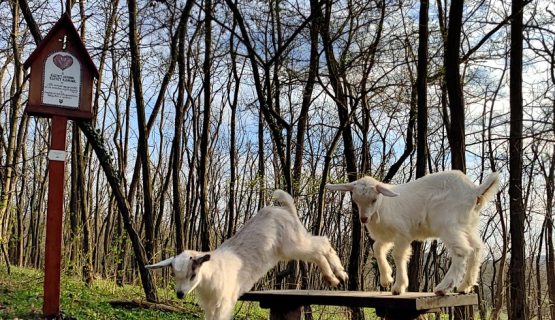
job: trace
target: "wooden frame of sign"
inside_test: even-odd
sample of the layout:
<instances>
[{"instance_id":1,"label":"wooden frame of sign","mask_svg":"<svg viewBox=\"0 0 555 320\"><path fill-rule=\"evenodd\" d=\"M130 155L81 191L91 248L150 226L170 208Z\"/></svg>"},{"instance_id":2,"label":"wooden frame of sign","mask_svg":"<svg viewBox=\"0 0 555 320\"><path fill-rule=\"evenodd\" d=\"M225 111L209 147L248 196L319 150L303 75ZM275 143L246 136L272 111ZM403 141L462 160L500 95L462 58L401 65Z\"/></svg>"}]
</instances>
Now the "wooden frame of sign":
<instances>
[{"instance_id":1,"label":"wooden frame of sign","mask_svg":"<svg viewBox=\"0 0 555 320\"><path fill-rule=\"evenodd\" d=\"M48 155L48 173L49 177L48 188L48 199L46 225L44 275L43 308L43 316L48 319L60 317L60 285L62 237L64 202L64 183L66 152L67 119L90 120L93 116L91 108L93 78L98 78L99 74L81 40L68 14L64 14L40 43L24 64L25 68L31 67L28 102L25 112L33 116L48 117L52 118L50 149Z\"/></svg>"},{"instance_id":2,"label":"wooden frame of sign","mask_svg":"<svg viewBox=\"0 0 555 320\"><path fill-rule=\"evenodd\" d=\"M68 14L64 14L53 27L47 35L24 63L25 68L31 67L29 90L29 99L25 112L31 115L45 117L62 116L75 120L89 120L93 117L91 107L93 81L100 76Z\"/></svg>"}]
</instances>

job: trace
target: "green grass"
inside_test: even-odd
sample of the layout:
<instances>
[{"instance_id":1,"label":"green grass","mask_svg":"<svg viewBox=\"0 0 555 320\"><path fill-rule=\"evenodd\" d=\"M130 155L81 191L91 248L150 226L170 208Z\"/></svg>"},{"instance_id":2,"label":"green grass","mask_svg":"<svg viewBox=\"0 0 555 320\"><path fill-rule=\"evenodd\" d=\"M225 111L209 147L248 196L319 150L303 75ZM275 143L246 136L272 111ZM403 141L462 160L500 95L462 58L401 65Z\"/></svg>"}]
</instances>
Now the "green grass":
<instances>
[{"instance_id":1,"label":"green grass","mask_svg":"<svg viewBox=\"0 0 555 320\"><path fill-rule=\"evenodd\" d=\"M119 288L113 281L95 279L92 285L88 287L77 277L62 275L61 284L61 311L64 320L99 319L169 319L203 319L202 311L195 301L194 295L190 294L183 300L176 300L174 292L170 289L158 288L158 296L162 303L168 305L179 308L182 312L165 312L156 310L140 308L129 309L112 307L109 302L114 300L144 302L144 294L141 287L128 285ZM41 319L43 299L43 276L42 271L33 269L12 267L9 276L4 266L0 266L0 319ZM255 320L268 319L268 311L259 308L258 303L252 302L237 302L234 319ZM322 306L312 306L313 319L320 320L344 320L349 318L347 309L338 307ZM365 309L366 319L377 319L373 309Z\"/></svg>"},{"instance_id":2,"label":"green grass","mask_svg":"<svg viewBox=\"0 0 555 320\"><path fill-rule=\"evenodd\" d=\"M195 302L193 295L188 295L187 299L183 300L172 299L174 293L161 289L157 290L160 300L165 304L182 309L184 312L166 312L149 309L129 309L112 307L109 302L114 300L137 301L144 301L144 294L141 287L128 285L119 287L110 281L96 279L89 288L77 277L62 276L61 287L61 311L64 319L170 319L202 319L202 311ZM0 267L0 319L41 319L43 299L43 275L41 271L32 269L12 267L9 276L5 267ZM260 308L254 303L238 303L236 319L266 319L268 313Z\"/></svg>"}]
</instances>

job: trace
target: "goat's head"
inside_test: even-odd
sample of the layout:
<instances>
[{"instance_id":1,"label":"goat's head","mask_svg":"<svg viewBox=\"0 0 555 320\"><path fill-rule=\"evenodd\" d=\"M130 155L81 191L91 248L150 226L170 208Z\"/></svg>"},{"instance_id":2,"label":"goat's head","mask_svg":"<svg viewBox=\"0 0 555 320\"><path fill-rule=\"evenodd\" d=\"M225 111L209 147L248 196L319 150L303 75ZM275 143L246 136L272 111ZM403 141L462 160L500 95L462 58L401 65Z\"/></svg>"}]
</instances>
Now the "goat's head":
<instances>
[{"instance_id":1,"label":"goat's head","mask_svg":"<svg viewBox=\"0 0 555 320\"><path fill-rule=\"evenodd\" d=\"M359 211L360 221L364 224L369 222L372 217L372 215L376 213L382 201L382 196L394 197L399 195L384 184L371 177L366 176L350 183L340 184L326 184L327 189L338 191L348 191L352 192L352 199L357 205Z\"/></svg>"},{"instance_id":2,"label":"goat's head","mask_svg":"<svg viewBox=\"0 0 555 320\"><path fill-rule=\"evenodd\" d=\"M152 265L147 265L146 268L150 269L154 269L166 267L171 267L175 280L175 288L177 297L181 299L198 285L201 279L199 275L200 268L205 262L210 260L210 254L193 251L188 250L174 257L172 257Z\"/></svg>"}]
</instances>

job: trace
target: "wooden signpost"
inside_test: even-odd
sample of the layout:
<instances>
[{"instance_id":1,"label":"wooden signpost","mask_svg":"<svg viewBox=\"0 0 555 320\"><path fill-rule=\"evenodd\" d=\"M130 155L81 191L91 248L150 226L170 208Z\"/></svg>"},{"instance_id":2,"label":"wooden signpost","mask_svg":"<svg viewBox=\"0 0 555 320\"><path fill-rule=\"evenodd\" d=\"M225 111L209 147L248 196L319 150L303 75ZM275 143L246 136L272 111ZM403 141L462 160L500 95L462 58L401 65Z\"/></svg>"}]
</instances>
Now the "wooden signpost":
<instances>
[{"instance_id":1,"label":"wooden signpost","mask_svg":"<svg viewBox=\"0 0 555 320\"><path fill-rule=\"evenodd\" d=\"M64 175L65 171L67 120L90 120L93 116L91 109L92 87L94 78L98 78L98 72L68 14L64 14L40 43L24 64L25 68L31 68L30 74L29 97L25 112L33 116L46 117L52 118L50 148L48 153L49 167L49 186L46 228L43 313L45 318L57 318L60 314L60 282L61 260L62 228L64 196Z\"/></svg>"}]
</instances>

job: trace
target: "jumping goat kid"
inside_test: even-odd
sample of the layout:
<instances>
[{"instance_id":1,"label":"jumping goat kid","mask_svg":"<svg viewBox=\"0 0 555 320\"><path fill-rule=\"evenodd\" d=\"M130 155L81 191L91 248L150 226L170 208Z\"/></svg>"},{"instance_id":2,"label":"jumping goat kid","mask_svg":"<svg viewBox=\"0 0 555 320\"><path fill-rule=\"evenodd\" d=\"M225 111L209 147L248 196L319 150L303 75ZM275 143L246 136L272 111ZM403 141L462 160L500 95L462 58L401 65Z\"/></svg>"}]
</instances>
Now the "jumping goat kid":
<instances>
[{"instance_id":1,"label":"jumping goat kid","mask_svg":"<svg viewBox=\"0 0 555 320\"><path fill-rule=\"evenodd\" d=\"M435 295L444 295L456 286L458 293L469 293L477 281L481 260L481 252L483 244L478 231L479 213L483 206L494 196L498 188L498 174L494 173L485 178L482 184L477 186L464 174L457 170L431 174L405 184L393 185L384 183L368 176L350 183L340 184L326 184L327 189L339 191L350 191L352 199L357 205L361 223L366 225L371 236L375 241L373 248L378 265L381 286L388 287L393 281L391 268L386 258L387 253L393 248L393 256L396 267L395 282L391 288L394 295L404 294L408 285L407 265L411 252L411 241L416 240L422 241L429 238L440 238L447 248L452 259L451 265L444 278L434 289Z\"/></svg>"},{"instance_id":2,"label":"jumping goat kid","mask_svg":"<svg viewBox=\"0 0 555 320\"><path fill-rule=\"evenodd\" d=\"M175 279L175 289L178 298L182 298L188 293L195 289L199 303L205 312L205 318L209 320L224 320L231 319L234 305L240 296L251 289L256 282L280 261L301 260L312 262L318 265L327 283L334 287L348 279L340 260L327 237L310 235L299 220L292 197L283 190L275 190L273 196L280 206L268 206L263 208L236 234L211 252L200 252L188 250L176 256L146 267L152 269L171 266Z\"/></svg>"}]
</instances>

